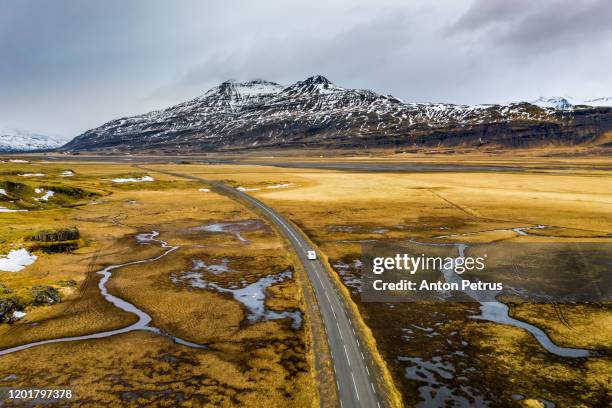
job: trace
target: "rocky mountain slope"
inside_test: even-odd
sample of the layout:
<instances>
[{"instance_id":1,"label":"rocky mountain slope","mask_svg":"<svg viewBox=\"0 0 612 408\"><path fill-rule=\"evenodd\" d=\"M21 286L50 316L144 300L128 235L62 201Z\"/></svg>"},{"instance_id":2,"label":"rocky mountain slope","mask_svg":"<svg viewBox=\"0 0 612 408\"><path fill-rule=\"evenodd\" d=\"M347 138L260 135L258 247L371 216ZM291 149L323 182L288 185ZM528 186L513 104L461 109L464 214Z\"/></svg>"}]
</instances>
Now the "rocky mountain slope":
<instances>
[{"instance_id":1,"label":"rocky mountain slope","mask_svg":"<svg viewBox=\"0 0 612 408\"><path fill-rule=\"evenodd\" d=\"M61 149L65 151L147 152L176 153L239 150L259 148L337 148L341 149L386 148L398 149L425 146L466 146L495 145L510 147L530 146L542 144L580 144L594 141L612 128L612 107L567 106L562 109L521 102L504 105L459 105L436 103L406 103L392 96L378 94L368 90L348 89L335 85L322 76L314 76L286 87L262 80L241 83L229 81L211 89L202 96L167 109L114 120L80 135Z\"/></svg>"},{"instance_id":2,"label":"rocky mountain slope","mask_svg":"<svg viewBox=\"0 0 612 408\"><path fill-rule=\"evenodd\" d=\"M30 131L5 127L0 126L0 152L19 152L37 150L53 149L61 146L65 141L58 138Z\"/></svg>"}]
</instances>

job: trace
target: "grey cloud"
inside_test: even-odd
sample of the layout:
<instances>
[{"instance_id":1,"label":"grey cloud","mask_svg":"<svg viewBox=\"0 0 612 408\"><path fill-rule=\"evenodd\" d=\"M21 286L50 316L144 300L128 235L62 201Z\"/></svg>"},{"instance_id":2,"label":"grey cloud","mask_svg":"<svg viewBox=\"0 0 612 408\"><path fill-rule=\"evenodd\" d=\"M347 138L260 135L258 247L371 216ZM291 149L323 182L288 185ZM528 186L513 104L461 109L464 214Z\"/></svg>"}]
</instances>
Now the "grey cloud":
<instances>
[{"instance_id":1,"label":"grey cloud","mask_svg":"<svg viewBox=\"0 0 612 408\"><path fill-rule=\"evenodd\" d=\"M538 1L522 0L509 1L505 0L476 0L448 31L450 35L472 33L479 33L481 40L501 46L518 48L517 53L529 54L533 52L551 52L590 42L605 41L597 36L608 35L612 28L610 22L612 18L612 2L605 0L542 0Z\"/></svg>"},{"instance_id":2,"label":"grey cloud","mask_svg":"<svg viewBox=\"0 0 612 408\"><path fill-rule=\"evenodd\" d=\"M200 95L225 79L247 80L259 77L286 84L320 73L342 86L374 89L410 101L434 101L464 103L496 102L519 99L534 99L543 94L573 94L577 97L593 97L612 94L612 80L607 69L612 63L612 40L609 35L610 1L502 0L455 1L403 0L311 0L307 2L227 0L146 0L87 2L76 0L23 0L0 2L0 123L44 130L70 137L113 118L159 109Z\"/></svg>"},{"instance_id":3,"label":"grey cloud","mask_svg":"<svg viewBox=\"0 0 612 408\"><path fill-rule=\"evenodd\" d=\"M458 20L447 29L450 34L465 31L470 32L497 24L507 23L529 12L533 7L537 7L538 2L529 0L516 0L512 1L504 0L475 0L472 4Z\"/></svg>"},{"instance_id":4,"label":"grey cloud","mask_svg":"<svg viewBox=\"0 0 612 408\"><path fill-rule=\"evenodd\" d=\"M588 41L596 43L606 39L599 37L606 35L612 31L612 2L605 0L584 0L580 1L566 2L557 1L548 3L536 12L529 14L516 25L510 29L502 36L502 40L515 44L536 44L545 43L558 48L572 44L579 44Z\"/></svg>"}]
</instances>

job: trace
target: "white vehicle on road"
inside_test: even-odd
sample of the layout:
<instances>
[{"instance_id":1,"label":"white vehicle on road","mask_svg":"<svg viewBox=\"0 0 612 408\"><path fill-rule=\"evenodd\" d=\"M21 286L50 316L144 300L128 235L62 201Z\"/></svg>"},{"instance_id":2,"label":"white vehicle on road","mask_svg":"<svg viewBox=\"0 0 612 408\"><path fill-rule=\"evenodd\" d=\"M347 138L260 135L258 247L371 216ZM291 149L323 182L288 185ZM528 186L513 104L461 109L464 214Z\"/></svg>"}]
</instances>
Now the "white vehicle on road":
<instances>
[{"instance_id":1,"label":"white vehicle on road","mask_svg":"<svg viewBox=\"0 0 612 408\"><path fill-rule=\"evenodd\" d=\"M308 250L307 252L307 256L308 260L315 260L317 259L317 255L315 251L313 250Z\"/></svg>"}]
</instances>

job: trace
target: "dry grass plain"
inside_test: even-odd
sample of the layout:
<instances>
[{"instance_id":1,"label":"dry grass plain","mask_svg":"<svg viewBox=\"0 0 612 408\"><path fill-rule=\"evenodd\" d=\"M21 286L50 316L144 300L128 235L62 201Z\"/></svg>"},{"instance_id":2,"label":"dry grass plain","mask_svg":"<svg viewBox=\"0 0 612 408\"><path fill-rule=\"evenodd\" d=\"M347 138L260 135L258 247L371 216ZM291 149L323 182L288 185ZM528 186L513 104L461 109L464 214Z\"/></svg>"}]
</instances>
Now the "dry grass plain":
<instances>
[{"instance_id":1,"label":"dry grass plain","mask_svg":"<svg viewBox=\"0 0 612 408\"><path fill-rule=\"evenodd\" d=\"M468 317L478 314L478 304L361 303L357 285L360 269L352 266L361 256L362 241L413 238L427 242L609 242L612 231L612 181L608 161L601 159L577 159L580 170L570 169L572 160L522 157L505 162L526 167L558 165L562 169L512 172L374 173L290 169L250 166L213 166L183 165L180 171L226 181L235 186L242 186L300 226L325 254L350 290L402 392L406 405L442 398L469 405L487 401L495 406L542 406L549 401L559 406L604 406L610 399L612 364L609 353L612 342L612 312L609 304L560 305L565 324L551 305L522 303L511 310L511 315L542 328L560 346L590 348L604 353L588 358L559 357L546 351L529 333L514 327L474 320ZM461 162L496 163L494 158L478 157ZM512 229L525 227L530 235L522 235ZM282 188L267 188L281 184L290 184ZM537 225L547 225L547 229L536 229Z\"/></svg>"},{"instance_id":2,"label":"dry grass plain","mask_svg":"<svg viewBox=\"0 0 612 408\"><path fill-rule=\"evenodd\" d=\"M217 273L202 271L201 278L227 289L247 286L267 276L292 271L292 260L283 243L265 223L257 224L256 215L225 197L213 193L199 191L204 185L154 173L155 182L113 183L112 178L141 177L148 173L128 165L95 163L6 163L0 163L0 181L13 181L35 188L43 184L80 187L97 195L87 200L61 205L51 199L37 210L0 214L0 253L5 254L12 248L29 245L28 237L40 230L76 226L81 234L78 250L62 253L35 252L37 261L19 272L0 272L0 282L8 291L3 296L15 296L39 284L59 289L62 296L61 303L44 306L26 305L26 317L11 324L0 324L0 349L46 339L87 334L124 327L137 321L135 315L116 308L101 296L97 286L100 276L94 273L106 266L154 257L165 252L157 243L137 243L136 234L159 231L159 237L178 249L155 262L128 266L114 271L107 285L110 293L132 303L151 316L153 325L164 332L191 342L207 345L208 349L196 349L177 344L165 336L144 332L133 332L102 339L44 345L0 357L0 387L74 388L77 406L123 405L198 406L213 404L221 406L318 406L307 325L294 329L290 318L247 320L252 312L226 292L193 286L189 279L175 279L193 271L196 262L230 268L230 272ZM266 290L265 310L275 312L290 311L304 317L301 291L295 274L275 283ZM256 222L256 227L242 231L212 232L196 228L221 222ZM61 287L59 281L76 280L76 287ZM18 177L24 173L44 173L41 177ZM72 177L60 177L66 169L75 173ZM5 203L11 208L19 207L20 202Z\"/></svg>"}]
</instances>

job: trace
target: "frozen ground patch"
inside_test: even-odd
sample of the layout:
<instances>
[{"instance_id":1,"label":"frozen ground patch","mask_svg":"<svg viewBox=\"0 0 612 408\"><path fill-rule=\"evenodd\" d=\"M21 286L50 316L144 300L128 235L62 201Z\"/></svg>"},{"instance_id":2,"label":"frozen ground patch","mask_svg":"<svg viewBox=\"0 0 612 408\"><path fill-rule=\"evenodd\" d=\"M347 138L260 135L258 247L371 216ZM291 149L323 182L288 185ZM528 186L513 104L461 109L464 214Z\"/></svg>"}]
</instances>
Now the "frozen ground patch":
<instances>
[{"instance_id":1,"label":"frozen ground patch","mask_svg":"<svg viewBox=\"0 0 612 408\"><path fill-rule=\"evenodd\" d=\"M18 320L24 318L26 315L26 313L22 311L14 311L12 315L13 319Z\"/></svg>"},{"instance_id":2,"label":"frozen ground patch","mask_svg":"<svg viewBox=\"0 0 612 408\"><path fill-rule=\"evenodd\" d=\"M237 221L217 222L189 229L192 231L204 231L212 233L222 233L235 235L236 239L244 243L250 242L242 236L242 232L261 230L268 228L267 225L260 220L246 220L242 221Z\"/></svg>"},{"instance_id":3,"label":"frozen ground patch","mask_svg":"<svg viewBox=\"0 0 612 408\"><path fill-rule=\"evenodd\" d=\"M361 271L363 264L360 259L354 259L351 263L347 263L342 261L336 261L332 264L333 268L340 276L343 282L349 289L354 295L362 292L362 286Z\"/></svg>"},{"instance_id":4,"label":"frozen ground patch","mask_svg":"<svg viewBox=\"0 0 612 408\"><path fill-rule=\"evenodd\" d=\"M275 320L288 318L292 318L292 329L298 329L303 322L300 310L278 311L270 310L265 306L267 288L274 284L279 283L292 278L292 271L285 271L277 274L264 276L255 282L238 288L225 288L216 283L204 278L204 273L193 269L190 271L184 272L179 276L172 276L171 279L174 283L186 283L195 288L204 289L212 289L220 293L230 293L236 301L240 302L248 310L247 321L251 323L264 320ZM202 265L196 265L198 268Z\"/></svg>"},{"instance_id":5,"label":"frozen ground patch","mask_svg":"<svg viewBox=\"0 0 612 408\"><path fill-rule=\"evenodd\" d=\"M18 174L19 177L43 177L46 175L42 173L24 173L22 174Z\"/></svg>"},{"instance_id":6,"label":"frozen ground patch","mask_svg":"<svg viewBox=\"0 0 612 408\"><path fill-rule=\"evenodd\" d=\"M131 183L148 182L152 182L156 180L152 177L148 176L142 176L144 177L134 178L115 178L111 180L112 182L117 183Z\"/></svg>"},{"instance_id":7,"label":"frozen ground patch","mask_svg":"<svg viewBox=\"0 0 612 408\"><path fill-rule=\"evenodd\" d=\"M260 190L260 188L251 187L251 188L239 186L239 187L235 188L239 191L245 192L248 191L253 191Z\"/></svg>"},{"instance_id":8,"label":"frozen ground patch","mask_svg":"<svg viewBox=\"0 0 612 408\"><path fill-rule=\"evenodd\" d=\"M155 237L159 236L159 232L155 231L150 232L152 233L143 233L137 234L135 238L136 238L137 242L141 244L149 244L152 242L164 242L162 241L158 241Z\"/></svg>"},{"instance_id":9,"label":"frozen ground patch","mask_svg":"<svg viewBox=\"0 0 612 408\"><path fill-rule=\"evenodd\" d=\"M11 209L1 206L0 207L0 213L4 213L19 212L26 212L29 210L19 209Z\"/></svg>"},{"instance_id":10,"label":"frozen ground patch","mask_svg":"<svg viewBox=\"0 0 612 408\"><path fill-rule=\"evenodd\" d=\"M439 356L434 357L430 360L426 360L418 357L407 357L401 356L397 359L402 362L407 362L411 365L406 368L405 375L406 378L423 384L418 389L421 401L414 406L419 407L441 407L446 406L471 408L472 407L485 407L490 406L490 402L485 399L479 392L472 387L460 383L467 379L464 377L457 377L455 374L455 368L453 364L445 361Z\"/></svg>"},{"instance_id":11,"label":"frozen ground patch","mask_svg":"<svg viewBox=\"0 0 612 408\"><path fill-rule=\"evenodd\" d=\"M293 183L287 183L283 184L279 184L267 186L266 189L276 189L289 187L293 185Z\"/></svg>"},{"instance_id":12,"label":"frozen ground patch","mask_svg":"<svg viewBox=\"0 0 612 408\"><path fill-rule=\"evenodd\" d=\"M61 177L72 177L74 176L74 172L69 170L65 170L67 171L62 171L60 174Z\"/></svg>"},{"instance_id":13,"label":"frozen ground patch","mask_svg":"<svg viewBox=\"0 0 612 408\"><path fill-rule=\"evenodd\" d=\"M25 249L20 249L16 250L12 250L6 255L0 255L0 271L13 272L19 272L27 266L32 264L37 260L37 256L31 254Z\"/></svg>"},{"instance_id":14,"label":"frozen ground patch","mask_svg":"<svg viewBox=\"0 0 612 408\"><path fill-rule=\"evenodd\" d=\"M237 272L237 271L229 267L229 259L225 258L219 260L212 260L218 263L210 263L208 264L203 261L199 259L195 259L191 262L193 262L192 271L196 271L203 270L211 273L216 275L218 274L230 272Z\"/></svg>"},{"instance_id":15,"label":"frozen ground patch","mask_svg":"<svg viewBox=\"0 0 612 408\"><path fill-rule=\"evenodd\" d=\"M38 194L45 194L41 197L37 198L34 199L37 201L43 201L47 202L50 198L54 196L55 192L51 190L47 190L45 193L45 190L41 188L36 188L35 191Z\"/></svg>"}]
</instances>

